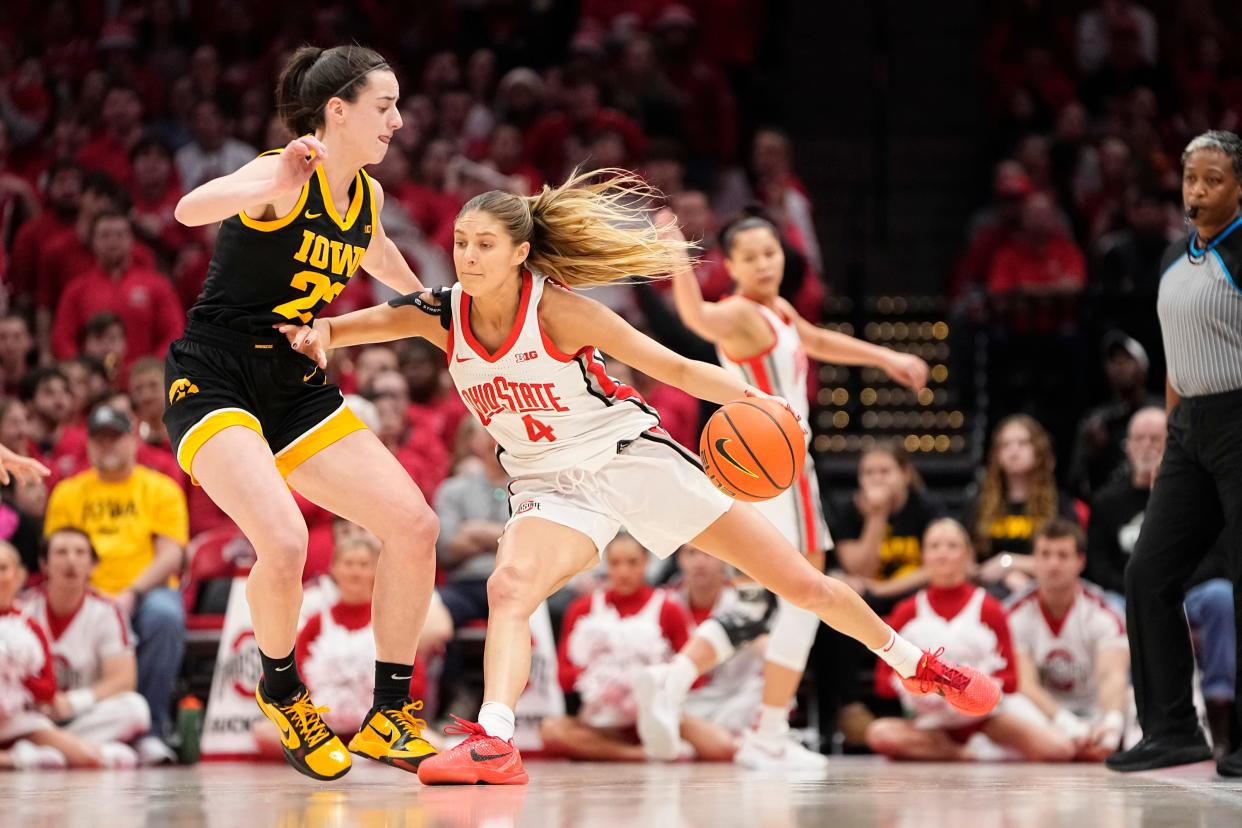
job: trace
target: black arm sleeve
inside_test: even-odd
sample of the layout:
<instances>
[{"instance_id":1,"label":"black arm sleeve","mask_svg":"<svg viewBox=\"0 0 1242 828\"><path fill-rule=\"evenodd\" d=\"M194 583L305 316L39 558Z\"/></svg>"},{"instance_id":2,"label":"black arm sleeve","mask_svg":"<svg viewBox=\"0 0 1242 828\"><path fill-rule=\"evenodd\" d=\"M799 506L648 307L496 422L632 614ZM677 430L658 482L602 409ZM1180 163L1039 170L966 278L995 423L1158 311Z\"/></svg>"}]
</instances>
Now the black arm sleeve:
<instances>
[{"instance_id":1,"label":"black arm sleeve","mask_svg":"<svg viewBox=\"0 0 1242 828\"><path fill-rule=\"evenodd\" d=\"M451 288L443 287L438 287L429 291L425 290L399 296L390 300L388 304L393 307L407 305L415 307L425 313L439 317L441 328L448 331L452 321L452 307L450 297ZM434 303L426 300L429 295Z\"/></svg>"}]
</instances>

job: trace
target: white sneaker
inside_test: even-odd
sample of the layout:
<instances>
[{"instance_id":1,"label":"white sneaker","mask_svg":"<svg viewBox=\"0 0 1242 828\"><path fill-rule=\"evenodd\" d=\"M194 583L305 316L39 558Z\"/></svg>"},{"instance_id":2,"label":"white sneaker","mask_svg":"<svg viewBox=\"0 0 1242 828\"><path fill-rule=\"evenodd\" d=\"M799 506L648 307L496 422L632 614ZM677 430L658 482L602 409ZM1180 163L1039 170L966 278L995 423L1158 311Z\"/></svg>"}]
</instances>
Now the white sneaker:
<instances>
[{"instance_id":1,"label":"white sneaker","mask_svg":"<svg viewBox=\"0 0 1242 828\"><path fill-rule=\"evenodd\" d=\"M739 747L734 757L734 762L746 768L764 770L774 769L820 771L827 769L829 762L828 758L803 746L791 732L774 738L761 735L751 728L743 733Z\"/></svg>"},{"instance_id":2,"label":"white sneaker","mask_svg":"<svg viewBox=\"0 0 1242 828\"><path fill-rule=\"evenodd\" d=\"M28 740L19 740L10 749L10 754L15 768L21 770L58 769L63 769L67 767L68 763L65 757L56 749L49 746L36 745Z\"/></svg>"},{"instance_id":3,"label":"white sneaker","mask_svg":"<svg viewBox=\"0 0 1242 828\"><path fill-rule=\"evenodd\" d=\"M637 730L646 754L650 759L661 761L675 761L679 756L681 706L666 686L669 669L666 665L655 665L640 670L634 680L634 688L638 709Z\"/></svg>"},{"instance_id":4,"label":"white sneaker","mask_svg":"<svg viewBox=\"0 0 1242 828\"><path fill-rule=\"evenodd\" d=\"M139 760L138 754L130 747L123 743L114 741L104 743L99 746L104 768L114 769L131 769L137 767Z\"/></svg>"},{"instance_id":5,"label":"white sneaker","mask_svg":"<svg viewBox=\"0 0 1242 828\"><path fill-rule=\"evenodd\" d=\"M164 741L153 735L148 735L141 738L136 744L137 757L140 764L144 766L152 766L166 764L176 764L177 756Z\"/></svg>"}]
</instances>

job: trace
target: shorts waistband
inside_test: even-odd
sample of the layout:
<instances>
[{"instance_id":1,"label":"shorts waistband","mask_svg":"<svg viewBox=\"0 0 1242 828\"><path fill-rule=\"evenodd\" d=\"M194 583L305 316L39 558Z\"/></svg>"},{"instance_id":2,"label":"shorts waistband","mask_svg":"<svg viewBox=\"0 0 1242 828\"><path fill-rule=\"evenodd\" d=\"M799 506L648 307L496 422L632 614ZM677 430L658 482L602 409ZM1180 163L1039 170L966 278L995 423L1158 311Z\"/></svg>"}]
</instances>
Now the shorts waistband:
<instances>
[{"instance_id":1,"label":"shorts waistband","mask_svg":"<svg viewBox=\"0 0 1242 828\"><path fill-rule=\"evenodd\" d=\"M1223 392L1182 398L1180 403L1188 409L1200 409L1207 410L1224 407L1235 408L1242 405L1242 388Z\"/></svg>"},{"instance_id":2,"label":"shorts waistband","mask_svg":"<svg viewBox=\"0 0 1242 828\"><path fill-rule=\"evenodd\" d=\"M228 329L206 323L190 321L185 327L184 340L205 344L240 353L261 355L268 354L293 353L284 335L262 336L254 335Z\"/></svg>"}]
</instances>

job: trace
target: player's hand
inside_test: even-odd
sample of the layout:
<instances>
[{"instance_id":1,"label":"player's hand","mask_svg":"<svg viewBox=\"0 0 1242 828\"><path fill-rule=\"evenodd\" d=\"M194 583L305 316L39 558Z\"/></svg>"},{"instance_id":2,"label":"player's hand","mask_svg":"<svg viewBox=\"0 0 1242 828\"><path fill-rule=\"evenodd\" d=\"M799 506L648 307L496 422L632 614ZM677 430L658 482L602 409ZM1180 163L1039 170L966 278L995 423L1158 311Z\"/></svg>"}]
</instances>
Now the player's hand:
<instances>
[{"instance_id":1,"label":"player's hand","mask_svg":"<svg viewBox=\"0 0 1242 828\"><path fill-rule=\"evenodd\" d=\"M664 207L657 212L653 220L660 239L685 242L685 236L673 211L669 207Z\"/></svg>"},{"instance_id":2,"label":"player's hand","mask_svg":"<svg viewBox=\"0 0 1242 828\"><path fill-rule=\"evenodd\" d=\"M929 367L925 361L914 355L900 352L892 351L882 367L886 374L895 382L916 392L926 387L929 376Z\"/></svg>"},{"instance_id":3,"label":"player's hand","mask_svg":"<svg viewBox=\"0 0 1242 828\"><path fill-rule=\"evenodd\" d=\"M323 143L313 136L308 135L291 140L281 153L275 177L275 186L279 193L300 189L309 179L316 169L326 158L327 150Z\"/></svg>"},{"instance_id":4,"label":"player's hand","mask_svg":"<svg viewBox=\"0 0 1242 828\"><path fill-rule=\"evenodd\" d=\"M327 368L327 352L330 347L330 327L317 325L312 326L285 323L274 326L278 331L286 336L292 349L314 360L322 370Z\"/></svg>"},{"instance_id":5,"label":"player's hand","mask_svg":"<svg viewBox=\"0 0 1242 828\"><path fill-rule=\"evenodd\" d=\"M41 463L33 459L16 453L4 446L0 445L0 485L8 485L13 478L23 484L30 484L35 483L50 475L50 470Z\"/></svg>"},{"instance_id":6,"label":"player's hand","mask_svg":"<svg viewBox=\"0 0 1242 828\"><path fill-rule=\"evenodd\" d=\"M48 708L48 715L56 722L64 722L74 717L74 709L67 694L63 691L58 691L53 698Z\"/></svg>"}]
</instances>

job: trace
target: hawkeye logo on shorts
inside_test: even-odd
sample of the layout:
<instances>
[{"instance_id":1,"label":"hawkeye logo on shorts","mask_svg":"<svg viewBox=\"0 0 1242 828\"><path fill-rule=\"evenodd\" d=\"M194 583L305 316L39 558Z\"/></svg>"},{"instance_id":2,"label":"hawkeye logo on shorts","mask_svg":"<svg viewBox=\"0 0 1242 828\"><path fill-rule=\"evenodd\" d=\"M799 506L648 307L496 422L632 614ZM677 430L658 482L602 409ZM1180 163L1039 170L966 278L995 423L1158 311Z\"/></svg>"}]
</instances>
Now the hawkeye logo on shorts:
<instances>
[{"instance_id":1,"label":"hawkeye logo on shorts","mask_svg":"<svg viewBox=\"0 0 1242 828\"><path fill-rule=\"evenodd\" d=\"M197 385L185 378L180 378L173 382L169 390L168 398L170 406L188 395L198 393L199 389Z\"/></svg>"},{"instance_id":2,"label":"hawkeye logo on shorts","mask_svg":"<svg viewBox=\"0 0 1242 828\"><path fill-rule=\"evenodd\" d=\"M720 438L715 441L715 450L724 460L745 474L752 478L758 479L758 475L741 464L728 453L726 446L730 441L730 438Z\"/></svg>"}]
</instances>

